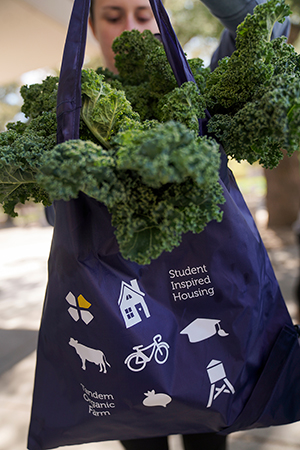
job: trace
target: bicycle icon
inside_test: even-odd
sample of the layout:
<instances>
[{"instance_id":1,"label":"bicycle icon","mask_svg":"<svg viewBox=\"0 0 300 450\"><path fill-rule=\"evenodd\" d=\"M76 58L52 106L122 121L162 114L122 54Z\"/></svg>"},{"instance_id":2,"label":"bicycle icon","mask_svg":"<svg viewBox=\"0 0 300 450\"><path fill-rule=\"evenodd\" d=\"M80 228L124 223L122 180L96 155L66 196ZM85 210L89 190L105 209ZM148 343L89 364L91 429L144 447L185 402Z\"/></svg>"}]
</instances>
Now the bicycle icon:
<instances>
[{"instance_id":1,"label":"bicycle icon","mask_svg":"<svg viewBox=\"0 0 300 450\"><path fill-rule=\"evenodd\" d=\"M147 363L151 361L154 357L155 361L159 364L163 364L167 361L169 354L169 344L163 341L162 342L162 337L159 333L153 337L153 342L149 345L145 347L142 345L134 346L133 348L134 352L127 356L124 362L130 370L135 372L142 371L146 367ZM146 351L150 350L149 356L144 352L148 352Z\"/></svg>"}]
</instances>

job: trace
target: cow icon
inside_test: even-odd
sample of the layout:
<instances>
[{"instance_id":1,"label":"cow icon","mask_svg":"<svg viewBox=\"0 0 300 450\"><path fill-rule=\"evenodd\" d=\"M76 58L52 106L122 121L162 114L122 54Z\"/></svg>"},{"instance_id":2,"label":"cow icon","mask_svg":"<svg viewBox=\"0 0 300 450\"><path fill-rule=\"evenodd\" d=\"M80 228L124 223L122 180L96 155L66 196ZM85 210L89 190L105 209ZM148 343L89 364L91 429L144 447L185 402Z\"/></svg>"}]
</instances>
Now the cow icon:
<instances>
[{"instance_id":1,"label":"cow icon","mask_svg":"<svg viewBox=\"0 0 300 450\"><path fill-rule=\"evenodd\" d=\"M106 365L107 366L111 367L102 351L97 349L93 349L79 343L78 341L71 337L69 343L70 346L74 347L77 353L82 361L82 369L86 371L86 360L99 366L99 372L107 373Z\"/></svg>"}]
</instances>

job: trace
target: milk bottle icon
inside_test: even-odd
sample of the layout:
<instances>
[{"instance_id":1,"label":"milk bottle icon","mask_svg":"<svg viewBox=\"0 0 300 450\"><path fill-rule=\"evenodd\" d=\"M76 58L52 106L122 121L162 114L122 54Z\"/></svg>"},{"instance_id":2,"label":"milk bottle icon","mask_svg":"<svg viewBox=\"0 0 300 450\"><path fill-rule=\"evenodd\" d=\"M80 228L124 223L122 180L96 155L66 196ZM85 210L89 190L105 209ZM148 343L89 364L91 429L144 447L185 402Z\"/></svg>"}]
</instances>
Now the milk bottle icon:
<instances>
[{"instance_id":1,"label":"milk bottle icon","mask_svg":"<svg viewBox=\"0 0 300 450\"><path fill-rule=\"evenodd\" d=\"M213 359L207 366L207 372L210 380L211 386L207 407L208 408L211 406L213 401L222 393L228 393L234 394L235 390L234 388L227 378L224 367L223 362Z\"/></svg>"}]
</instances>

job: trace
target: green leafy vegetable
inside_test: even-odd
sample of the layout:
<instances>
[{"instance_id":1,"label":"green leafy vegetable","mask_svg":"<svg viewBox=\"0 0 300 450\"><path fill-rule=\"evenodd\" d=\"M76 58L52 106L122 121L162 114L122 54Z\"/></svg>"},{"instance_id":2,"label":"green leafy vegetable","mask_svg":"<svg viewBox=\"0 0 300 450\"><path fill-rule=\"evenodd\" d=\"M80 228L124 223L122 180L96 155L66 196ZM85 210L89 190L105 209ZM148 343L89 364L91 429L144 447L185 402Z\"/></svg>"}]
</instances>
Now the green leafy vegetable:
<instances>
[{"instance_id":1,"label":"green leafy vegetable","mask_svg":"<svg viewBox=\"0 0 300 450\"><path fill-rule=\"evenodd\" d=\"M76 198L80 191L104 203L112 214L112 223L116 228L115 233L123 256L142 264L149 264L152 258L156 258L164 251L170 251L181 242L182 234L188 231L198 233L202 231L208 222L214 219L220 221L222 216L218 206L224 201L221 187L218 182L219 155L217 143L210 139L198 137L182 124L174 122L163 124L153 122L144 125L140 124L135 127L119 133L115 139L116 151L106 151L100 146L88 141L72 140L58 145L44 155L41 160L41 167L37 179L49 194L52 200Z\"/></svg>"},{"instance_id":2,"label":"green leafy vegetable","mask_svg":"<svg viewBox=\"0 0 300 450\"><path fill-rule=\"evenodd\" d=\"M104 76L98 75L94 70L82 70L82 82L81 86L82 98L82 103L81 116L84 121L90 130L100 143L106 148L110 147L110 140L119 130L127 119L139 120L139 115L133 111L129 102L126 98L124 92L113 88L103 80Z\"/></svg>"},{"instance_id":3,"label":"green leafy vegetable","mask_svg":"<svg viewBox=\"0 0 300 450\"><path fill-rule=\"evenodd\" d=\"M39 169L41 155L54 147L56 142L56 117L55 113L45 112L30 121L28 125L18 123L9 126L9 130L0 134L0 201L3 205L4 211L14 217L16 215L14 208L17 203L23 203L30 199L38 203L42 202L45 206L50 205L49 197L45 189L38 184L36 180L36 175Z\"/></svg>"},{"instance_id":4,"label":"green leafy vegetable","mask_svg":"<svg viewBox=\"0 0 300 450\"><path fill-rule=\"evenodd\" d=\"M100 146L90 141L76 140L71 140L57 145L50 151L43 155L37 180L45 189L49 195L52 201L61 199L67 201L72 198L77 198L80 191L100 201L104 202L107 206L111 206L117 201L124 201L125 195L122 183L119 182L114 170L116 165L113 157L105 150Z\"/></svg>"},{"instance_id":5,"label":"green leafy vegetable","mask_svg":"<svg viewBox=\"0 0 300 450\"><path fill-rule=\"evenodd\" d=\"M270 0L267 2L255 7L253 15L248 14L245 19L237 28L236 49L230 57L223 58L219 63L219 65L208 77L206 87L206 95L210 112L214 114L222 109L229 109L235 111L236 108L240 109L241 105L246 102L251 101L258 88L271 78L274 72L274 56L276 62L280 64L282 63L274 53L273 45L271 41L271 33L276 21L282 21L290 12L289 6L284 3L284 0Z\"/></svg>"},{"instance_id":6,"label":"green leafy vegetable","mask_svg":"<svg viewBox=\"0 0 300 450\"><path fill-rule=\"evenodd\" d=\"M289 155L298 150L300 141L299 114L300 88L299 67L300 61L299 56L291 45L287 44L285 38L277 38L271 41L271 34L276 21L282 22L286 16L290 14L290 7L281 0L271 0L256 7L253 15L247 15L243 23L238 26L236 44L237 49L230 58L224 58L212 74L208 77L205 92L208 107L213 116L208 125L208 130L222 143L227 154L239 161L245 159L250 163L258 161L266 168L275 168L283 156L282 149L286 149Z\"/></svg>"},{"instance_id":7,"label":"green leafy vegetable","mask_svg":"<svg viewBox=\"0 0 300 450\"><path fill-rule=\"evenodd\" d=\"M126 186L127 201L117 203L112 209L112 222L116 229L116 234L123 256L142 264L148 264L151 259L156 258L164 251L170 251L181 242L182 234L191 231L199 234L210 220L220 221L222 217L219 206L224 200L221 186L218 183L218 170L220 163L218 147L215 141L198 137L183 125L175 122L169 122L165 124L158 124L146 130L132 130L121 133L118 137L117 166L120 171L130 171L131 175L124 178Z\"/></svg>"},{"instance_id":8,"label":"green leafy vegetable","mask_svg":"<svg viewBox=\"0 0 300 450\"><path fill-rule=\"evenodd\" d=\"M257 160L266 167L275 167L281 157L283 147L290 154L299 147L300 56L281 38L270 41L272 29L277 20L282 21L290 12L283 0L269 0L267 3L257 6L252 16L248 15L237 31L237 49L230 58L223 59L216 70L210 75L200 59L189 60L196 83L188 82L178 87L161 43L149 32L125 32L113 43L119 75L115 75L106 69L82 70L82 104L79 139L56 145L56 115L57 77L49 77L40 84L22 87L21 91L24 101L22 109L28 118L28 123L9 124L6 131L0 134L0 200L8 214L14 215L14 205L30 198L47 205L53 200L76 198L81 191L105 204L112 215L112 222L122 255L141 264L147 264L154 258L180 244L182 234L187 232L200 233L211 220L221 220L220 204L225 200L218 179L220 157L215 137L222 143L228 155L238 160L246 159L251 163ZM198 137L198 119L205 116L207 106L213 116L208 123L209 137Z\"/></svg>"},{"instance_id":9,"label":"green leafy vegetable","mask_svg":"<svg viewBox=\"0 0 300 450\"><path fill-rule=\"evenodd\" d=\"M25 85L21 87L20 92L24 102L21 109L25 116L31 119L39 116L45 112L55 112L56 108L56 104L58 84L59 78L57 77L49 76L41 83L34 84L29 86Z\"/></svg>"},{"instance_id":10,"label":"green leafy vegetable","mask_svg":"<svg viewBox=\"0 0 300 450\"><path fill-rule=\"evenodd\" d=\"M101 68L96 71L105 76L105 80L118 89L123 89L134 110L139 113L141 120L170 120L175 118L170 116L166 119L161 118L161 107L165 104L164 96L170 93L177 88L177 83L165 53L162 43L147 29L141 34L136 30L131 31L126 31L113 42L113 49L115 53L115 63L119 73L118 77L110 72ZM204 68L202 59L196 58L189 61L196 82L201 93L203 93L205 82L209 72L209 68ZM198 95L197 99L203 107L203 102ZM182 101L178 97L176 101Z\"/></svg>"},{"instance_id":11,"label":"green leafy vegetable","mask_svg":"<svg viewBox=\"0 0 300 450\"><path fill-rule=\"evenodd\" d=\"M197 133L199 130L199 118L205 118L205 109L206 105L203 96L200 95L198 88L194 82L186 82L179 87L175 88L161 99L158 105L160 112L159 117L162 122L170 121L171 120L178 121L185 124L189 128Z\"/></svg>"},{"instance_id":12,"label":"green leafy vegetable","mask_svg":"<svg viewBox=\"0 0 300 450\"><path fill-rule=\"evenodd\" d=\"M282 156L283 147L290 154L299 147L300 57L283 38L269 40L276 20L282 21L291 12L283 0L270 0L255 8L253 16L248 15L237 31L237 49L230 58L224 58L212 75L200 59L188 60L197 84L189 82L178 87L160 41L148 31L140 33L136 30L124 33L113 43L119 75L104 69L82 71L82 107L80 125L80 139L56 145L56 104L58 77L49 77L41 83L20 88L24 103L22 109L28 119L27 123L8 124L7 131L0 134L0 200L6 212L14 216L14 206L31 198L48 206L51 200L76 198L81 191L104 203L111 213L116 236L123 256L145 265L164 251L170 251L180 243L182 234L187 232L200 233L210 220L221 220L220 204L224 201L218 178L220 159L217 142L212 138L198 137L198 119L204 117L207 106L212 116L208 123L208 132L222 143L227 154L238 160L246 159L251 163L257 160L266 167L275 167Z\"/></svg>"}]
</instances>

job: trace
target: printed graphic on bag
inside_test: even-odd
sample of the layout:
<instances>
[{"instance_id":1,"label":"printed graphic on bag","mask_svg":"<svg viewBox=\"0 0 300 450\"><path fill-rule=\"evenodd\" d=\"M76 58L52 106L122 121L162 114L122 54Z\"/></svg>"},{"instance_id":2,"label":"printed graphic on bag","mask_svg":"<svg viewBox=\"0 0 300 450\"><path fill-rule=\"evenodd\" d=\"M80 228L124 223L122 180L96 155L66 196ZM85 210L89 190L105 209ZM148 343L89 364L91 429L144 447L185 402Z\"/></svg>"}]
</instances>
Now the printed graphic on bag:
<instances>
[{"instance_id":1,"label":"printed graphic on bag","mask_svg":"<svg viewBox=\"0 0 300 450\"><path fill-rule=\"evenodd\" d=\"M222 329L220 325L221 320L217 319L213 319L197 318L181 331L180 334L187 334L189 341L193 343L199 342L207 339L217 334L222 337L230 335Z\"/></svg>"},{"instance_id":2,"label":"printed graphic on bag","mask_svg":"<svg viewBox=\"0 0 300 450\"><path fill-rule=\"evenodd\" d=\"M155 393L155 389L144 394L146 397L143 401L143 405L149 407L159 406L166 407L172 400L172 398L168 395L164 393Z\"/></svg>"},{"instance_id":3,"label":"printed graphic on bag","mask_svg":"<svg viewBox=\"0 0 300 450\"><path fill-rule=\"evenodd\" d=\"M208 409L212 404L212 403L220 394L225 393L234 394L235 390L234 388L227 378L224 367L223 362L213 359L207 366L207 371L211 385L207 407ZM218 387L217 385L218 382Z\"/></svg>"},{"instance_id":4,"label":"printed graphic on bag","mask_svg":"<svg viewBox=\"0 0 300 450\"><path fill-rule=\"evenodd\" d=\"M70 305L71 305L68 311L70 315L76 322L81 318L87 325L92 321L94 317L93 316L87 309L89 309L91 305L81 294L77 297L77 301L75 295L71 292L69 292L65 298Z\"/></svg>"},{"instance_id":5,"label":"printed graphic on bag","mask_svg":"<svg viewBox=\"0 0 300 450\"><path fill-rule=\"evenodd\" d=\"M153 342L149 345L145 347L142 345L134 346L133 348L134 352L127 356L124 362L130 370L135 372L142 371L146 366L153 358L159 364L163 364L167 361L169 354L169 344L163 341L162 340L162 335L158 334L153 337Z\"/></svg>"},{"instance_id":6,"label":"printed graphic on bag","mask_svg":"<svg viewBox=\"0 0 300 450\"><path fill-rule=\"evenodd\" d=\"M211 279L207 269L207 265L201 265L199 266L187 267L183 269L170 269L169 274L172 292L173 297L174 301L185 301L185 300L208 296L210 297L214 295L215 293L214 287L212 285Z\"/></svg>"},{"instance_id":7,"label":"printed graphic on bag","mask_svg":"<svg viewBox=\"0 0 300 450\"><path fill-rule=\"evenodd\" d=\"M114 396L111 394L107 394L99 393L96 391L92 391L87 389L84 384L80 383L81 387L83 391L83 397L84 401L88 403L88 413L98 417L109 416L111 415L111 411L116 407L115 402Z\"/></svg>"},{"instance_id":8,"label":"printed graphic on bag","mask_svg":"<svg viewBox=\"0 0 300 450\"><path fill-rule=\"evenodd\" d=\"M82 369L86 371L86 361L99 365L99 372L107 373L107 366L111 367L106 358L104 354L101 350L93 349L79 343L78 341L71 337L69 343L70 346L74 347L82 362Z\"/></svg>"},{"instance_id":9,"label":"printed graphic on bag","mask_svg":"<svg viewBox=\"0 0 300 450\"><path fill-rule=\"evenodd\" d=\"M150 313L144 298L145 294L140 289L138 283L136 279L133 279L129 284L122 281L119 299L118 300L118 304L126 326L126 328L130 328L140 322L145 318L150 318Z\"/></svg>"}]
</instances>

